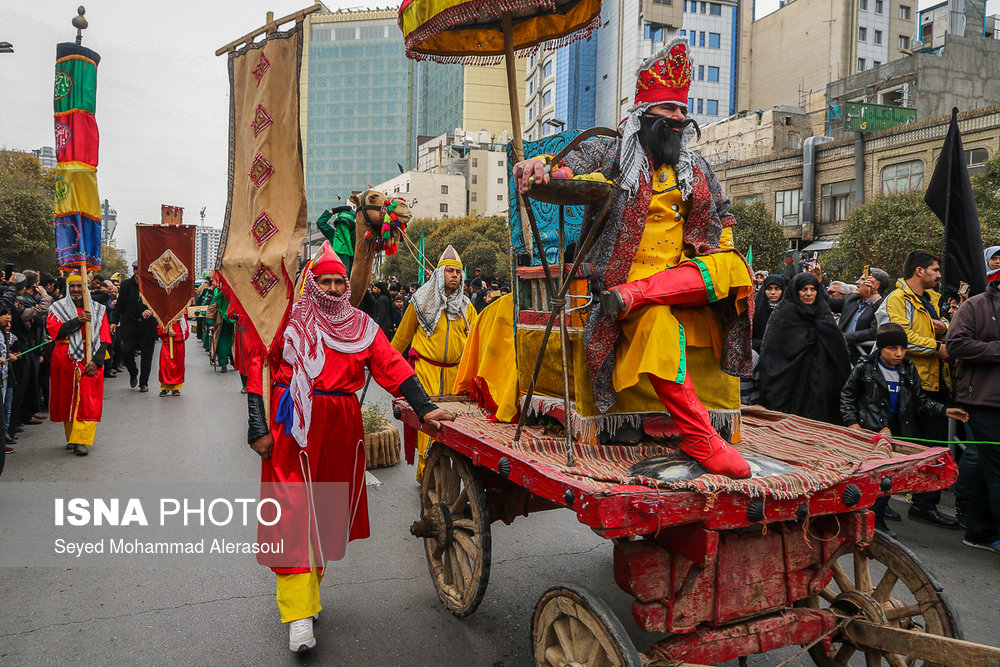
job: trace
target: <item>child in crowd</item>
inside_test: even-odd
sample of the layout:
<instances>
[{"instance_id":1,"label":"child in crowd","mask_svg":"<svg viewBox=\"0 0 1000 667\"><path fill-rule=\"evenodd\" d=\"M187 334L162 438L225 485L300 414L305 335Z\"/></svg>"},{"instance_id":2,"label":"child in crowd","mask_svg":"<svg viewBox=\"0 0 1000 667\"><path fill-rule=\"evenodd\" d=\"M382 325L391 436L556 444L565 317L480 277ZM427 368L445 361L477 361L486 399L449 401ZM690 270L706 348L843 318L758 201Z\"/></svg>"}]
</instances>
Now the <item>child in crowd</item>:
<instances>
[{"instance_id":1,"label":"child in crowd","mask_svg":"<svg viewBox=\"0 0 1000 667\"><path fill-rule=\"evenodd\" d=\"M851 428L875 431L887 437L904 438L917 435L917 412L921 412L945 416L967 423L969 414L961 408L948 408L926 396L921 387L921 382L916 366L906 357L907 337L903 327L894 323L884 323L877 328L874 352L855 366L841 393L841 411L843 423ZM885 496L879 498L873 507L876 514L876 527L892 536L893 534L885 524L885 514L889 498Z\"/></svg>"}]
</instances>

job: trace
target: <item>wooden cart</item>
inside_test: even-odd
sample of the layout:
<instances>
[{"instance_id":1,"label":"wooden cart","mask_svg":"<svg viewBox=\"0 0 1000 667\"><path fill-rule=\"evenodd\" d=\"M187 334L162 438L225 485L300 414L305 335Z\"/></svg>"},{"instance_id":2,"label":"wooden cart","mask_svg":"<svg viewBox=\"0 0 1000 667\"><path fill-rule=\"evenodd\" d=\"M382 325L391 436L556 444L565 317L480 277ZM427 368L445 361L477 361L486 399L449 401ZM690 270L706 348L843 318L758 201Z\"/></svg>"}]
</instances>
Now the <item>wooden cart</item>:
<instances>
[{"instance_id":1,"label":"wooden cart","mask_svg":"<svg viewBox=\"0 0 1000 667\"><path fill-rule=\"evenodd\" d=\"M804 497L781 500L730 493L708 494L602 481L567 474L521 447L514 449L514 426L492 423L467 397L438 397L438 404L463 416L435 432L421 423L405 401L397 400L393 411L404 423L404 439L411 447L420 428L433 438L421 488L421 514L410 532L423 539L430 573L442 603L457 617L472 614L483 599L490 574L491 524L542 510L564 508L613 544L615 582L632 597L632 617L640 629L664 636L641 655L612 611L597 596L574 584L547 589L535 607L532 627L534 660L539 665L708 665L797 644L819 665L960 665L964 667L1000 665L1000 649L962 641L959 623L938 582L908 548L874 529L874 515L869 509L878 497L894 493L942 489L956 481L956 467L948 450L895 442L890 458L864 462L848 478ZM744 420L744 433L751 433L755 425Z\"/></svg>"}]
</instances>

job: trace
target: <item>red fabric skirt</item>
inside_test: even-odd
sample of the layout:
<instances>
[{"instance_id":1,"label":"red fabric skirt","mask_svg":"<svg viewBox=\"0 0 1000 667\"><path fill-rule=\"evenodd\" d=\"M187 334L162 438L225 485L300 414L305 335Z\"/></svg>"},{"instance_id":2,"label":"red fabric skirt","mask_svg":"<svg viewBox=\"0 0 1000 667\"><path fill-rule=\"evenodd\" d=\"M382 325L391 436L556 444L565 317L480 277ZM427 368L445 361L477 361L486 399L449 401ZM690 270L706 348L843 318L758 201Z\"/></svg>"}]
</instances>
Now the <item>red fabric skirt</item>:
<instances>
[{"instance_id":1,"label":"red fabric skirt","mask_svg":"<svg viewBox=\"0 0 1000 667\"><path fill-rule=\"evenodd\" d=\"M185 340L176 338L173 343L173 359L170 355L170 342L165 336L161 336L161 346L159 358L159 382L163 384L175 385L184 383L185 369Z\"/></svg>"},{"instance_id":2,"label":"red fabric skirt","mask_svg":"<svg viewBox=\"0 0 1000 667\"><path fill-rule=\"evenodd\" d=\"M100 421L102 414L104 377L100 367L95 375L89 377L83 373L84 363L77 362L68 355L68 347L66 342L56 342L54 346L50 370L50 389L49 410L51 422L63 422L75 419L82 421Z\"/></svg>"},{"instance_id":3,"label":"red fabric skirt","mask_svg":"<svg viewBox=\"0 0 1000 667\"><path fill-rule=\"evenodd\" d=\"M300 483L304 481L303 470L307 469L316 493L316 515L308 530L319 536L325 561L340 559L340 545L326 542L326 536L332 536L332 543L341 540L346 529L348 541L367 538L370 534L365 479L366 459L360 406L356 395L340 396L314 395L308 445L302 448L282 425L273 421L282 393L289 389L275 385L270 396L271 434L275 439L271 458L262 462L261 479L262 485L279 485L283 482ZM343 483L347 490L344 502L324 503L319 499L328 495L322 494L316 484ZM308 545L299 540L285 540L285 555L295 559L308 560ZM292 573L309 572L308 567L270 567L277 573ZM275 535L259 533L259 541L273 541Z\"/></svg>"}]
</instances>

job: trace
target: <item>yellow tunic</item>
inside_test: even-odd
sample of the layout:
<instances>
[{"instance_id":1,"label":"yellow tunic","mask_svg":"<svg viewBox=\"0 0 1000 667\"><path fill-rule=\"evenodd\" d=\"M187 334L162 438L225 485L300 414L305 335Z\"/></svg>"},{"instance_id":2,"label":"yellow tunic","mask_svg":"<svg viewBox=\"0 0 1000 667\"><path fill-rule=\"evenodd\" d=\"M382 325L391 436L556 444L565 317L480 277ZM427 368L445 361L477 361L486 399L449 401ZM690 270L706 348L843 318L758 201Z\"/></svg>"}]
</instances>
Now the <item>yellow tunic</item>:
<instances>
[{"instance_id":1,"label":"yellow tunic","mask_svg":"<svg viewBox=\"0 0 1000 667\"><path fill-rule=\"evenodd\" d=\"M477 312L470 302L465 311L465 318L451 319L442 311L432 335L428 336L418 324L412 303L407 307L392 341L392 345L402 353L409 347L422 357L416 360L414 367L419 380L427 393L431 395L450 394L458 376L458 368L470 329L477 316ZM421 479L429 441L429 437L420 432L417 443L419 458L417 465L417 479ZM430 364L425 359L455 365L446 367Z\"/></svg>"},{"instance_id":2,"label":"yellow tunic","mask_svg":"<svg viewBox=\"0 0 1000 667\"><path fill-rule=\"evenodd\" d=\"M510 422L518 413L518 373L511 370L518 368L513 335L514 329L513 315L514 309L513 294L507 294L488 305L480 314L471 330L462 360L457 372L457 379L453 391L455 395L469 395L476 377L482 378L497 406L496 418L502 422Z\"/></svg>"},{"instance_id":3,"label":"yellow tunic","mask_svg":"<svg viewBox=\"0 0 1000 667\"><path fill-rule=\"evenodd\" d=\"M723 375L717 363L721 356L723 332L720 323L709 307L675 309L660 304L640 308L629 314L622 323L622 338L618 345L613 383L616 391L620 392L637 384L644 373L682 383L686 372L691 372L697 387L699 375ZM653 195L643 235L628 277L629 282L643 279L686 262L692 262L701 272L711 302L735 296L738 314L746 308L745 298L752 292L751 278L744 262L737 253L717 253L696 258L683 244L683 227L689 208L676 185L676 174L673 167L663 167L654 174ZM720 241L720 248L733 248L732 228L725 228ZM713 354L688 355L687 347L710 348Z\"/></svg>"}]
</instances>

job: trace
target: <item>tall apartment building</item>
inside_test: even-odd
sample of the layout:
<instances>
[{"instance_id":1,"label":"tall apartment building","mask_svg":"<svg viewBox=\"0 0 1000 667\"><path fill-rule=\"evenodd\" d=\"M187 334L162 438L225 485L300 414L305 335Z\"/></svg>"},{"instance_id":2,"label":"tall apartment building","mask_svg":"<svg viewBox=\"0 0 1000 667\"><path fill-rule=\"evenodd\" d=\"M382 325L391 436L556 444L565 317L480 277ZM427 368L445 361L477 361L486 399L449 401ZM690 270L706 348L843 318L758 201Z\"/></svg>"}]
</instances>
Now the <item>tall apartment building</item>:
<instances>
[{"instance_id":1,"label":"tall apartment building","mask_svg":"<svg viewBox=\"0 0 1000 667\"><path fill-rule=\"evenodd\" d=\"M478 216L506 216L508 212L507 167L506 146L510 138L506 131L493 136L487 131L469 132L460 128L429 140L421 144L418 171L433 173L459 175L465 178L466 207L469 215ZM419 210L415 215L424 216Z\"/></svg>"},{"instance_id":2,"label":"tall apartment building","mask_svg":"<svg viewBox=\"0 0 1000 667\"><path fill-rule=\"evenodd\" d=\"M473 131L486 131L495 135L505 132L511 134L512 130L509 98L505 65L494 66L467 66L463 68L463 82L462 113L460 127ZM523 102L525 98L525 90L524 86L526 59L518 58L515 69L518 84L518 99Z\"/></svg>"},{"instance_id":3,"label":"tall apartment building","mask_svg":"<svg viewBox=\"0 0 1000 667\"><path fill-rule=\"evenodd\" d=\"M587 129L595 125L597 34L555 50L544 50L530 56L527 60L524 108L524 137L531 142L566 129Z\"/></svg>"},{"instance_id":4,"label":"tall apartment building","mask_svg":"<svg viewBox=\"0 0 1000 667\"><path fill-rule=\"evenodd\" d=\"M695 68L689 93L689 114L701 124L717 121L736 112L739 74L739 55L742 36L739 28L743 3L738 0L724 0L709 2L690 0L645 0L634 2L605 2L602 9L603 27L595 33L597 40L597 55L595 124L615 128L633 102L636 71L641 62L676 37L687 38Z\"/></svg>"},{"instance_id":5,"label":"tall apartment building","mask_svg":"<svg viewBox=\"0 0 1000 667\"><path fill-rule=\"evenodd\" d=\"M195 278L200 279L205 272L210 272L215 269L218 251L221 240L222 230L214 227L200 225L195 228Z\"/></svg>"},{"instance_id":6,"label":"tall apartment building","mask_svg":"<svg viewBox=\"0 0 1000 667\"><path fill-rule=\"evenodd\" d=\"M745 15L740 22L740 33L744 35L739 61L743 65L738 92L739 106L746 109L768 109L779 105L805 106L809 93L824 90L828 83L903 57L915 32L917 0L786 0L779 9L755 21Z\"/></svg>"},{"instance_id":7,"label":"tall apartment building","mask_svg":"<svg viewBox=\"0 0 1000 667\"><path fill-rule=\"evenodd\" d=\"M53 147L45 146L31 151L39 161L44 168L55 169L57 165L57 158L55 150Z\"/></svg>"},{"instance_id":8,"label":"tall apartment building","mask_svg":"<svg viewBox=\"0 0 1000 667\"><path fill-rule=\"evenodd\" d=\"M737 0L710 2L684 0L683 5L683 26L679 33L680 37L688 39L694 67L689 95L689 113L701 124L711 123L737 113L737 84L739 41L739 27L741 6Z\"/></svg>"},{"instance_id":9,"label":"tall apartment building","mask_svg":"<svg viewBox=\"0 0 1000 667\"><path fill-rule=\"evenodd\" d=\"M311 14L306 18L300 91L300 124L302 128L306 184L310 224L325 208L345 203L350 194L370 183L382 182L415 167L418 144L422 137L433 137L460 126L497 133L511 129L505 70L502 66L486 67L447 65L407 59L395 8Z\"/></svg>"}]
</instances>

